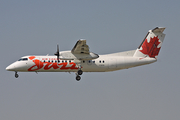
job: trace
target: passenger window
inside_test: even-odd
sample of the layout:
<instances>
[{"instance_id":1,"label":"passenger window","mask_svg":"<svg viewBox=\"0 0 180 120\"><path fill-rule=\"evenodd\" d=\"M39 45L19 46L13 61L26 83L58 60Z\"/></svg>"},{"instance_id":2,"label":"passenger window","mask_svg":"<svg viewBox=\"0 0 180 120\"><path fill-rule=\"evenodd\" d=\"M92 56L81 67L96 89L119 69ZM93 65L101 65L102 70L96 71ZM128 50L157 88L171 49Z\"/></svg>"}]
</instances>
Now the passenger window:
<instances>
[{"instance_id":1,"label":"passenger window","mask_svg":"<svg viewBox=\"0 0 180 120\"><path fill-rule=\"evenodd\" d=\"M104 64L104 59L103 62Z\"/></svg>"},{"instance_id":2,"label":"passenger window","mask_svg":"<svg viewBox=\"0 0 180 120\"><path fill-rule=\"evenodd\" d=\"M92 62L95 63L95 61Z\"/></svg>"},{"instance_id":3,"label":"passenger window","mask_svg":"<svg viewBox=\"0 0 180 120\"><path fill-rule=\"evenodd\" d=\"M101 63L101 61L98 62Z\"/></svg>"},{"instance_id":4,"label":"passenger window","mask_svg":"<svg viewBox=\"0 0 180 120\"><path fill-rule=\"evenodd\" d=\"M71 63L71 60L69 60L69 63Z\"/></svg>"}]
</instances>

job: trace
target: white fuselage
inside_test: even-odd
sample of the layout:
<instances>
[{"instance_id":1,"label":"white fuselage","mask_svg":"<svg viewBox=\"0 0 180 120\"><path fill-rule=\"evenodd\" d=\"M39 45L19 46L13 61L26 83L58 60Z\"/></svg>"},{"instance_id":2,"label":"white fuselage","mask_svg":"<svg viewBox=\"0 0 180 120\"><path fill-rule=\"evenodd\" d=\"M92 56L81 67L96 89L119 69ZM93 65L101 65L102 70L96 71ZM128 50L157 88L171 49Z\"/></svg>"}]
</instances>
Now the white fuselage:
<instances>
[{"instance_id":1,"label":"white fuselage","mask_svg":"<svg viewBox=\"0 0 180 120\"><path fill-rule=\"evenodd\" d=\"M92 60L81 60L77 65L77 61L71 60L59 60L58 62L56 56L26 56L21 58L20 60L13 63L6 68L6 70L12 71L23 72L65 72L77 72L78 70L78 64L82 65L81 66L81 70L84 72L102 72L113 71L123 69L125 69L138 66L152 63L156 61L158 61L154 58L150 58L148 57L144 58L129 56L121 56L110 54L108 55L99 55L99 58Z\"/></svg>"}]
</instances>

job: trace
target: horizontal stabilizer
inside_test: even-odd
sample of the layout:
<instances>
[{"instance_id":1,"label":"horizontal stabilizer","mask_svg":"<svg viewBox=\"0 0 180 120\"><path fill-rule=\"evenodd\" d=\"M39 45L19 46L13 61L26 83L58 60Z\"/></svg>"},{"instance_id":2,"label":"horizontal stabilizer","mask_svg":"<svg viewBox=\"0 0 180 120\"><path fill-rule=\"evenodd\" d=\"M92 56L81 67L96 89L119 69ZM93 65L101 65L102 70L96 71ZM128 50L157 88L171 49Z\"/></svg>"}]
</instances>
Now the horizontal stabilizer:
<instances>
[{"instance_id":1,"label":"horizontal stabilizer","mask_svg":"<svg viewBox=\"0 0 180 120\"><path fill-rule=\"evenodd\" d=\"M152 32L161 32L162 33L165 29L166 28L160 27L159 28L157 27L153 29Z\"/></svg>"}]
</instances>

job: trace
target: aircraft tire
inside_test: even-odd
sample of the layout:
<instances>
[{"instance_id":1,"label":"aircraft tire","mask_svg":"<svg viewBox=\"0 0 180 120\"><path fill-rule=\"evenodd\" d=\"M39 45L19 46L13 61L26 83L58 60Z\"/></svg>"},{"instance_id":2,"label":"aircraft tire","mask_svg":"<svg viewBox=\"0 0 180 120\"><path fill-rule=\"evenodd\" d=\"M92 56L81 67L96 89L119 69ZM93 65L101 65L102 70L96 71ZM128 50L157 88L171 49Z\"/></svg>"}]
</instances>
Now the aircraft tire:
<instances>
[{"instance_id":1,"label":"aircraft tire","mask_svg":"<svg viewBox=\"0 0 180 120\"><path fill-rule=\"evenodd\" d=\"M78 80L79 82L81 78L78 74L76 77L77 82Z\"/></svg>"},{"instance_id":2,"label":"aircraft tire","mask_svg":"<svg viewBox=\"0 0 180 120\"><path fill-rule=\"evenodd\" d=\"M78 75L82 75L83 73L83 71L82 70L78 70Z\"/></svg>"},{"instance_id":3,"label":"aircraft tire","mask_svg":"<svg viewBox=\"0 0 180 120\"><path fill-rule=\"evenodd\" d=\"M16 78L20 77L19 76L16 72L15 77Z\"/></svg>"}]
</instances>

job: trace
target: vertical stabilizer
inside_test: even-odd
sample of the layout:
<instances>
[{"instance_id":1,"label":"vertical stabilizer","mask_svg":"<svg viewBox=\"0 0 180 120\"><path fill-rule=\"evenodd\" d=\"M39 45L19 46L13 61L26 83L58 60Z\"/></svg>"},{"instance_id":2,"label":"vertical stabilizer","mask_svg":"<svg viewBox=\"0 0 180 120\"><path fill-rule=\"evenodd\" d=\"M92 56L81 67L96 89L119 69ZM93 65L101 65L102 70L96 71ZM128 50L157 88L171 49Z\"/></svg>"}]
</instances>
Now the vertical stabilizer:
<instances>
[{"instance_id":1,"label":"vertical stabilizer","mask_svg":"<svg viewBox=\"0 0 180 120\"><path fill-rule=\"evenodd\" d=\"M161 27L157 27L152 30L149 30L149 31L140 45L137 49L135 53L134 52L134 57L147 57L156 58L158 55L161 48L161 46L163 42L165 35L164 33L163 35L163 31L166 29Z\"/></svg>"}]
</instances>

